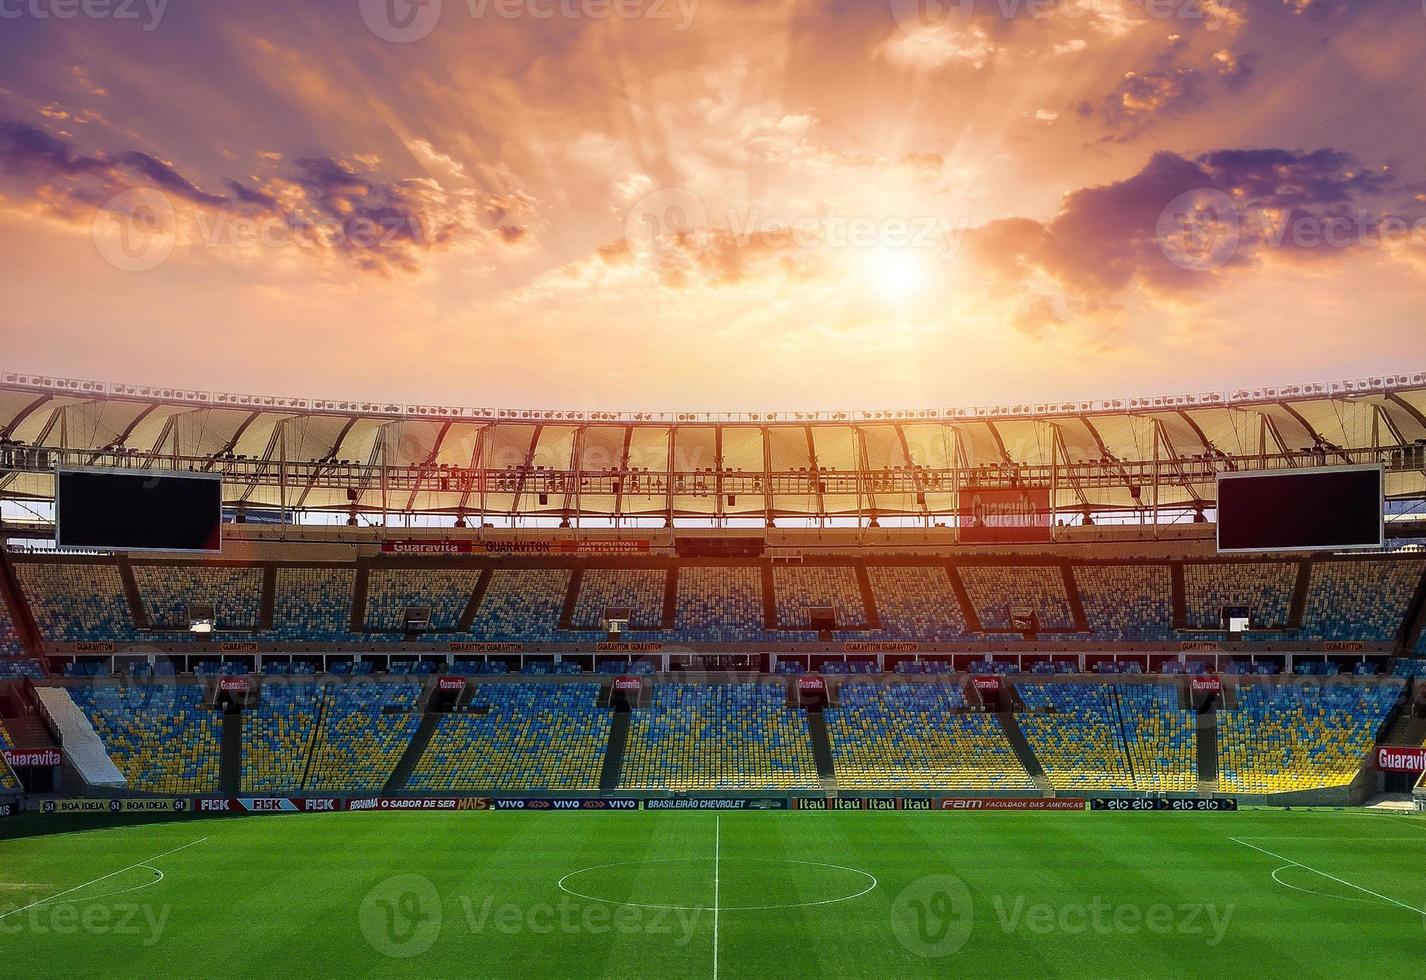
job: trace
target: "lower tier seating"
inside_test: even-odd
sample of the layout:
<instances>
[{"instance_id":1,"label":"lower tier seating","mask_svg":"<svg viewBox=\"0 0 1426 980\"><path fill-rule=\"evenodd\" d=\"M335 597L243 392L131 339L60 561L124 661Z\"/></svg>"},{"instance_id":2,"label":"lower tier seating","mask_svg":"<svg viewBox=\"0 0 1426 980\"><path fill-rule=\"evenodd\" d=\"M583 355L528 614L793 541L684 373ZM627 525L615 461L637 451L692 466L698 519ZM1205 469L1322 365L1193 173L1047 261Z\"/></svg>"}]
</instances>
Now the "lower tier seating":
<instances>
[{"instance_id":1,"label":"lower tier seating","mask_svg":"<svg viewBox=\"0 0 1426 980\"><path fill-rule=\"evenodd\" d=\"M470 710L442 717L425 751L407 783L407 789L428 791L451 790L597 790L608 743L612 712L598 705L599 683L488 683L476 685L469 695Z\"/></svg>"},{"instance_id":2,"label":"lower tier seating","mask_svg":"<svg viewBox=\"0 0 1426 980\"><path fill-rule=\"evenodd\" d=\"M886 683L854 680L841 684L838 705L824 710L839 788L855 790L1033 790L1036 786L1017 758L996 717L982 713L957 713L965 704L959 685L935 683Z\"/></svg>"},{"instance_id":3,"label":"lower tier seating","mask_svg":"<svg viewBox=\"0 0 1426 980\"><path fill-rule=\"evenodd\" d=\"M655 684L650 706L633 711L621 783L624 788L680 791L813 789L820 786L806 720L801 710L788 707L786 689L782 683L695 684Z\"/></svg>"}]
</instances>

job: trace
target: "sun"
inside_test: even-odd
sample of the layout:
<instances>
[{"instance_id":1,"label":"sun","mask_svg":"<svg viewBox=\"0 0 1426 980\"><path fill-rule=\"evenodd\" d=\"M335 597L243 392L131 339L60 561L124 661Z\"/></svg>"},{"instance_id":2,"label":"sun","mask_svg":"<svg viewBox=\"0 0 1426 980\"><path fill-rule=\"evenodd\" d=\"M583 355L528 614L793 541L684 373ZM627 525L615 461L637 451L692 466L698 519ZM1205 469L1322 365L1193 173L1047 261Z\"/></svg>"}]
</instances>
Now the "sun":
<instances>
[{"instance_id":1,"label":"sun","mask_svg":"<svg viewBox=\"0 0 1426 980\"><path fill-rule=\"evenodd\" d=\"M907 249L885 249L877 252L872 260L871 277L878 291L887 297L896 298L907 297L919 291L924 281L924 268L920 256Z\"/></svg>"}]
</instances>

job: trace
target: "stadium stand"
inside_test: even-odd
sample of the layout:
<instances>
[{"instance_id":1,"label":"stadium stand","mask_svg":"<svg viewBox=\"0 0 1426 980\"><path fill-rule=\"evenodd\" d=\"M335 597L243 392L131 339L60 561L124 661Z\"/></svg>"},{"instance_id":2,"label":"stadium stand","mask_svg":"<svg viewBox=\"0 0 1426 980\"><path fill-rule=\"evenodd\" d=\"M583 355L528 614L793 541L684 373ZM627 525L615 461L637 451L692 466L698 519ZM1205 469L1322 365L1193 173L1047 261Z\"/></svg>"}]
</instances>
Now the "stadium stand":
<instances>
[{"instance_id":1,"label":"stadium stand","mask_svg":"<svg viewBox=\"0 0 1426 980\"><path fill-rule=\"evenodd\" d=\"M943 567L875 565L868 565L868 576L879 614L883 633L887 639L906 640L953 641L967 638L968 630L962 608Z\"/></svg>"},{"instance_id":2,"label":"stadium stand","mask_svg":"<svg viewBox=\"0 0 1426 980\"><path fill-rule=\"evenodd\" d=\"M654 684L651 704L633 712L621 781L622 788L677 791L814 789L820 786L807 724L801 710L789 707L784 683L763 682L701 685L685 683Z\"/></svg>"},{"instance_id":3,"label":"stadium stand","mask_svg":"<svg viewBox=\"0 0 1426 980\"><path fill-rule=\"evenodd\" d=\"M688 565L680 568L677 585L676 626L678 640L689 642L754 642L768 639L763 623L763 602L761 577L758 569L753 567Z\"/></svg>"},{"instance_id":4,"label":"stadium stand","mask_svg":"<svg viewBox=\"0 0 1426 980\"><path fill-rule=\"evenodd\" d=\"M383 788L419 725L420 717L417 703L424 685L417 681L354 681L349 683L324 686L319 708L317 731L305 785L308 790L331 792L374 792Z\"/></svg>"},{"instance_id":5,"label":"stadium stand","mask_svg":"<svg viewBox=\"0 0 1426 980\"><path fill-rule=\"evenodd\" d=\"M601 685L595 683L486 683L476 685L470 693L468 710L442 716L423 755L407 782L408 789L433 791L514 790L541 791L597 790L608 743L612 711L597 705Z\"/></svg>"},{"instance_id":6,"label":"stadium stand","mask_svg":"<svg viewBox=\"0 0 1426 980\"><path fill-rule=\"evenodd\" d=\"M1185 595L1187 625L1192 629L1221 630L1223 608L1229 606L1249 607L1252 625L1266 628L1282 628L1287 626L1297 572L1296 562L1191 562L1184 565Z\"/></svg>"},{"instance_id":7,"label":"stadium stand","mask_svg":"<svg viewBox=\"0 0 1426 980\"><path fill-rule=\"evenodd\" d=\"M1074 566L1073 572L1080 594L1089 628L1097 639L1134 642L1168 641L1174 638L1173 618L1172 577L1168 565L1103 564Z\"/></svg>"},{"instance_id":8,"label":"stadium stand","mask_svg":"<svg viewBox=\"0 0 1426 980\"><path fill-rule=\"evenodd\" d=\"M11 617L8 606L3 597L0 597L0 662L7 658L15 658L22 657L25 653L24 647L20 634ZM5 676L1 671L0 676Z\"/></svg>"},{"instance_id":9,"label":"stadium stand","mask_svg":"<svg viewBox=\"0 0 1426 980\"><path fill-rule=\"evenodd\" d=\"M605 610L611 606L630 609L630 628L656 629L661 622L667 571L663 569L633 569L589 568L583 575L571 622L575 629L602 631Z\"/></svg>"},{"instance_id":10,"label":"stadium stand","mask_svg":"<svg viewBox=\"0 0 1426 980\"><path fill-rule=\"evenodd\" d=\"M119 570L116 565L94 561L16 561L14 567L41 633L48 641L132 641L140 638L127 603Z\"/></svg>"},{"instance_id":11,"label":"stadium stand","mask_svg":"<svg viewBox=\"0 0 1426 980\"><path fill-rule=\"evenodd\" d=\"M1051 783L1056 789L1131 790L1135 788L1123 727L1119 724L1113 702L1114 686L1106 683L1078 682L1035 682L1021 681L1017 688L1028 710L1018 715L1019 725Z\"/></svg>"},{"instance_id":12,"label":"stadium stand","mask_svg":"<svg viewBox=\"0 0 1426 980\"><path fill-rule=\"evenodd\" d=\"M834 609L838 627L865 625L867 617L855 571L847 566L779 565L773 568L778 624L783 627L805 628L810 625L808 607L830 606Z\"/></svg>"},{"instance_id":13,"label":"stadium stand","mask_svg":"<svg viewBox=\"0 0 1426 980\"><path fill-rule=\"evenodd\" d=\"M1291 683L1240 681L1237 690L1237 708L1219 712L1220 788L1226 792L1264 794L1302 791L1348 785L1360 770L1388 714L1405 689L1399 679L1369 684L1311 681Z\"/></svg>"},{"instance_id":14,"label":"stadium stand","mask_svg":"<svg viewBox=\"0 0 1426 980\"><path fill-rule=\"evenodd\" d=\"M195 684L145 684L105 682L68 688L68 693L88 719L116 767L123 773L131 789L160 794L201 794L219 790L221 716L203 704L203 688Z\"/></svg>"},{"instance_id":15,"label":"stadium stand","mask_svg":"<svg viewBox=\"0 0 1426 980\"><path fill-rule=\"evenodd\" d=\"M267 682L262 685L259 705L244 712L242 789L247 793L280 793L301 790L316 734L319 710L324 698L324 688L313 682Z\"/></svg>"},{"instance_id":16,"label":"stadium stand","mask_svg":"<svg viewBox=\"0 0 1426 980\"><path fill-rule=\"evenodd\" d=\"M1023 767L995 717L984 713L960 713L966 703L959 685L948 683L884 683L877 681L847 681L840 684L839 703L824 710L839 788L854 790L1033 790L1036 786Z\"/></svg>"},{"instance_id":17,"label":"stadium stand","mask_svg":"<svg viewBox=\"0 0 1426 980\"><path fill-rule=\"evenodd\" d=\"M277 638L284 640L308 640L316 642L338 642L351 638L352 600L356 574L354 567L284 567L277 569L273 616L273 627Z\"/></svg>"},{"instance_id":18,"label":"stadium stand","mask_svg":"<svg viewBox=\"0 0 1426 980\"><path fill-rule=\"evenodd\" d=\"M1191 792L1197 789L1198 776L1196 759L1197 739L1197 717L1193 711L1180 706L1180 689L1175 684L1153 683L1123 683L1113 687L1132 773L1134 788L1145 793Z\"/></svg>"},{"instance_id":19,"label":"stadium stand","mask_svg":"<svg viewBox=\"0 0 1426 980\"><path fill-rule=\"evenodd\" d=\"M262 569L256 566L238 567L190 565L134 565L132 570L152 630L188 631L190 625L189 604L212 605L218 630L254 631L259 625L262 588Z\"/></svg>"},{"instance_id":20,"label":"stadium stand","mask_svg":"<svg viewBox=\"0 0 1426 980\"><path fill-rule=\"evenodd\" d=\"M1041 628L1070 629L1074 624L1062 572L1059 566L1034 565L1020 566L980 565L959 566L959 574L982 625L988 628L1007 629L1011 626L1011 610L1018 607L1028 607L1036 612Z\"/></svg>"},{"instance_id":21,"label":"stadium stand","mask_svg":"<svg viewBox=\"0 0 1426 980\"><path fill-rule=\"evenodd\" d=\"M19 788L18 780L5 762L0 758L0 792L15 790ZM4 724L0 721L0 750L9 749L12 744Z\"/></svg>"},{"instance_id":22,"label":"stadium stand","mask_svg":"<svg viewBox=\"0 0 1426 980\"><path fill-rule=\"evenodd\" d=\"M1303 635L1309 640L1395 640L1426 565L1418 561L1324 561L1314 563L1303 619Z\"/></svg>"},{"instance_id":23,"label":"stadium stand","mask_svg":"<svg viewBox=\"0 0 1426 980\"><path fill-rule=\"evenodd\" d=\"M365 625L370 630L401 632L404 626L404 613L408 607L424 607L430 609L429 635L458 631L460 620L472 597L479 573L473 568L442 569L373 567L369 573Z\"/></svg>"},{"instance_id":24,"label":"stadium stand","mask_svg":"<svg viewBox=\"0 0 1426 980\"><path fill-rule=\"evenodd\" d=\"M555 640L559 633L558 626L561 612L569 586L571 571L564 568L540 568L506 569L496 568L493 573L472 625L472 633L483 640L538 642Z\"/></svg>"}]
</instances>

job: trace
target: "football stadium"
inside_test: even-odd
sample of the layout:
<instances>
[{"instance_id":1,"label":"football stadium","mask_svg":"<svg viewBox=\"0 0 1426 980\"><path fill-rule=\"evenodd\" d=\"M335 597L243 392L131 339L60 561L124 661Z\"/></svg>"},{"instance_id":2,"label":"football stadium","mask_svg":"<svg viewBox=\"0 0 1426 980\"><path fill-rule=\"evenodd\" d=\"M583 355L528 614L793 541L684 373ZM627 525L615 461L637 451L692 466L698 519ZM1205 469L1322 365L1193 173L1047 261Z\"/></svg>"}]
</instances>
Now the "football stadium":
<instances>
[{"instance_id":1,"label":"football stadium","mask_svg":"<svg viewBox=\"0 0 1426 980\"><path fill-rule=\"evenodd\" d=\"M1100 970L1114 952L1160 974L1193 962L1231 974L1256 972L1265 941L1304 971L1418 967L1426 935L1426 552L1414 506L1425 495L1426 375L1105 403L792 418L659 417L322 403L6 374L0 389L8 500L53 521L7 521L3 561L4 929L11 954L55 974L259 971L460 975L473 958L553 974L761 976L774 967L836 976Z\"/></svg>"},{"instance_id":2,"label":"football stadium","mask_svg":"<svg viewBox=\"0 0 1426 980\"><path fill-rule=\"evenodd\" d=\"M1426 225L1426 3L1375 0L0 0L0 973L23 978L781 978L1421 976L1426 959Z\"/></svg>"}]
</instances>

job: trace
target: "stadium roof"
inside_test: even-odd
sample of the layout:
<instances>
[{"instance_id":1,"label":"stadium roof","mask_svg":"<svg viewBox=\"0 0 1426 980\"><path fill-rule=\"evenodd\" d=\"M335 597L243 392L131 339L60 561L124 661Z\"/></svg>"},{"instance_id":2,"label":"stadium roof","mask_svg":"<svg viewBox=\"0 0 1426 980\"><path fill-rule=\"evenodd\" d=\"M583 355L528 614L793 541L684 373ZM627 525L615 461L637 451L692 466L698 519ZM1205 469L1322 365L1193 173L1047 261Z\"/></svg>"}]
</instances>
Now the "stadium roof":
<instances>
[{"instance_id":1,"label":"stadium roof","mask_svg":"<svg viewBox=\"0 0 1426 980\"><path fill-rule=\"evenodd\" d=\"M740 517L955 514L959 490L972 483L1048 487L1058 511L1211 505L1216 471L1378 461L1387 464L1390 498L1426 499L1426 474L1408 450L1426 444L1426 373L1193 394L936 410L889 409L796 413L637 413L419 406L211 392L2 373L0 379L1 496L44 501L53 496L53 470L61 466L117 466L222 472L227 502L261 508L441 513L478 515Z\"/></svg>"}]
</instances>

